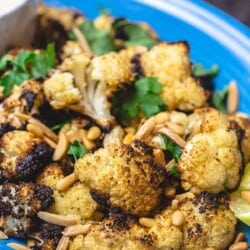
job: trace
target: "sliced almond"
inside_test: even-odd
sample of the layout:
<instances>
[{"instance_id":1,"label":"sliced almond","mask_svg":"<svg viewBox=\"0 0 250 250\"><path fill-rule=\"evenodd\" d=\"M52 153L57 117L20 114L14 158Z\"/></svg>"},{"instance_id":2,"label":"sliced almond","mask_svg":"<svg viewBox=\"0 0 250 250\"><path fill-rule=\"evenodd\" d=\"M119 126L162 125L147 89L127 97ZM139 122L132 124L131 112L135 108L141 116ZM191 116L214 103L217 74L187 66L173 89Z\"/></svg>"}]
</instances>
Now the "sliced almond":
<instances>
[{"instance_id":1,"label":"sliced almond","mask_svg":"<svg viewBox=\"0 0 250 250\"><path fill-rule=\"evenodd\" d=\"M154 149L153 152L155 162L160 165L164 166L166 164L165 159L165 157L163 151L159 149Z\"/></svg>"},{"instance_id":2,"label":"sliced almond","mask_svg":"<svg viewBox=\"0 0 250 250\"><path fill-rule=\"evenodd\" d=\"M137 139L143 139L147 138L148 135L154 130L155 124L155 119L156 118L152 117L148 119L139 129L136 133L134 138Z\"/></svg>"},{"instance_id":3,"label":"sliced almond","mask_svg":"<svg viewBox=\"0 0 250 250\"><path fill-rule=\"evenodd\" d=\"M158 129L158 133L161 133L165 135L174 142L182 148L184 148L186 144L186 142L177 134L170 129L168 128L163 127L165 128L163 128L159 130Z\"/></svg>"},{"instance_id":4,"label":"sliced almond","mask_svg":"<svg viewBox=\"0 0 250 250\"><path fill-rule=\"evenodd\" d=\"M65 135L66 134L61 133L59 137L59 139L52 158L53 161L57 161L61 159L66 153L68 149L69 145L69 143Z\"/></svg>"},{"instance_id":5,"label":"sliced almond","mask_svg":"<svg viewBox=\"0 0 250 250\"><path fill-rule=\"evenodd\" d=\"M41 212L38 212L38 217L43 220L50 223L57 225L65 226L69 226L74 225L78 223L78 219L77 221L76 217L70 216L66 216L55 214L43 211L39 211Z\"/></svg>"},{"instance_id":6,"label":"sliced almond","mask_svg":"<svg viewBox=\"0 0 250 250\"><path fill-rule=\"evenodd\" d=\"M16 116L21 119L29 122L37 127L42 130L45 135L46 135L51 139L56 142L58 141L58 136L49 128L38 120L30 116L20 113L15 113Z\"/></svg>"},{"instance_id":7,"label":"sliced almond","mask_svg":"<svg viewBox=\"0 0 250 250\"><path fill-rule=\"evenodd\" d=\"M77 179L75 174L73 173L67 176L62 179L60 179L57 183L56 188L58 191L62 191L66 190L70 187L75 183Z\"/></svg>"},{"instance_id":8,"label":"sliced almond","mask_svg":"<svg viewBox=\"0 0 250 250\"><path fill-rule=\"evenodd\" d=\"M229 114L234 114L237 110L239 98L239 96L237 84L235 81L231 81L229 84L228 96L227 103L227 110Z\"/></svg>"},{"instance_id":9,"label":"sliced almond","mask_svg":"<svg viewBox=\"0 0 250 250\"><path fill-rule=\"evenodd\" d=\"M49 138L45 136L44 138L43 138L45 142L47 142L50 146L51 147L54 149L57 147L57 144Z\"/></svg>"},{"instance_id":10,"label":"sliced almond","mask_svg":"<svg viewBox=\"0 0 250 250\"><path fill-rule=\"evenodd\" d=\"M182 127L176 124L171 122L167 122L166 125L167 127L177 134L181 136L183 135L185 131L184 130Z\"/></svg>"},{"instance_id":11,"label":"sliced almond","mask_svg":"<svg viewBox=\"0 0 250 250\"><path fill-rule=\"evenodd\" d=\"M73 26L73 31L81 48L87 55L92 56L92 52L88 43L84 35L83 34L78 28L74 27Z\"/></svg>"},{"instance_id":12,"label":"sliced almond","mask_svg":"<svg viewBox=\"0 0 250 250\"><path fill-rule=\"evenodd\" d=\"M229 246L229 250L247 250L248 248L248 244L245 242L236 242L238 243L233 243L233 244Z\"/></svg>"},{"instance_id":13,"label":"sliced almond","mask_svg":"<svg viewBox=\"0 0 250 250\"><path fill-rule=\"evenodd\" d=\"M7 246L13 249L18 250L30 250L32 249L24 245L16 243L8 243Z\"/></svg>"},{"instance_id":14,"label":"sliced almond","mask_svg":"<svg viewBox=\"0 0 250 250\"><path fill-rule=\"evenodd\" d=\"M152 228L156 223L156 221L154 219L150 218L143 217L139 219L139 223L144 226L148 228Z\"/></svg>"},{"instance_id":15,"label":"sliced almond","mask_svg":"<svg viewBox=\"0 0 250 250\"><path fill-rule=\"evenodd\" d=\"M234 240L235 244L237 242L241 242L245 240L245 236L244 233L240 232L236 235L235 242Z\"/></svg>"},{"instance_id":16,"label":"sliced almond","mask_svg":"<svg viewBox=\"0 0 250 250\"><path fill-rule=\"evenodd\" d=\"M171 220L172 220L172 224L176 226L180 226L184 224L185 220L185 218L184 214L180 211L176 210L177 211L173 212Z\"/></svg>"},{"instance_id":17,"label":"sliced almond","mask_svg":"<svg viewBox=\"0 0 250 250\"><path fill-rule=\"evenodd\" d=\"M175 199L179 200L179 201L185 198L192 199L196 196L192 193L190 192L184 192L186 193L179 194L175 196Z\"/></svg>"},{"instance_id":18,"label":"sliced almond","mask_svg":"<svg viewBox=\"0 0 250 250\"><path fill-rule=\"evenodd\" d=\"M66 227L62 233L65 236L72 237L70 236L75 236L81 234L85 235L86 234L89 232L90 228L90 224L83 225L79 224L80 225L77 225Z\"/></svg>"},{"instance_id":19,"label":"sliced almond","mask_svg":"<svg viewBox=\"0 0 250 250\"><path fill-rule=\"evenodd\" d=\"M179 200L175 199L173 199L171 205L172 210L176 210L178 208Z\"/></svg>"},{"instance_id":20,"label":"sliced almond","mask_svg":"<svg viewBox=\"0 0 250 250\"><path fill-rule=\"evenodd\" d=\"M32 133L36 136L40 138L43 138L43 134L44 135L42 130L38 127L34 125L29 123L26 128L28 129L26 130Z\"/></svg>"},{"instance_id":21,"label":"sliced almond","mask_svg":"<svg viewBox=\"0 0 250 250\"><path fill-rule=\"evenodd\" d=\"M173 159L169 161L165 166L166 170L167 169L173 165L176 164L175 160Z\"/></svg>"},{"instance_id":22,"label":"sliced almond","mask_svg":"<svg viewBox=\"0 0 250 250\"><path fill-rule=\"evenodd\" d=\"M5 239L8 239L8 236L2 231L0 231L0 240L3 239L1 240Z\"/></svg>"},{"instance_id":23,"label":"sliced almond","mask_svg":"<svg viewBox=\"0 0 250 250\"><path fill-rule=\"evenodd\" d=\"M62 236L57 246L56 250L67 250L69 245L69 237L63 236Z\"/></svg>"}]
</instances>

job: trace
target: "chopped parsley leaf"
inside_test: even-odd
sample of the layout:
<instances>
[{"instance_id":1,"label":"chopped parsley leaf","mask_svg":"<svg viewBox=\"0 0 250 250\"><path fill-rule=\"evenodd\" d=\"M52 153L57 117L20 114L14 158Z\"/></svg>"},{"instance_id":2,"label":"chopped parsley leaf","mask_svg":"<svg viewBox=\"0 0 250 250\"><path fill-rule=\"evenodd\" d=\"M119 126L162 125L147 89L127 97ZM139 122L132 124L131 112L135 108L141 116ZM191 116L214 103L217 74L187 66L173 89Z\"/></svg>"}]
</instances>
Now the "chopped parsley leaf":
<instances>
[{"instance_id":1,"label":"chopped parsley leaf","mask_svg":"<svg viewBox=\"0 0 250 250\"><path fill-rule=\"evenodd\" d=\"M99 56L109 52L117 50L114 42L110 34L106 31L98 29L95 27L93 21L87 20L80 25L79 29L83 34L88 42L91 49L94 54ZM69 32L69 38L73 40L77 39L76 38L73 32Z\"/></svg>"},{"instance_id":2,"label":"chopped parsley leaf","mask_svg":"<svg viewBox=\"0 0 250 250\"><path fill-rule=\"evenodd\" d=\"M161 137L164 143L163 147L161 148L164 150L165 150L169 151L172 155L175 161L178 162L180 157L182 153L182 149L176 144L174 143L168 138L164 135L160 134Z\"/></svg>"},{"instance_id":3,"label":"chopped parsley leaf","mask_svg":"<svg viewBox=\"0 0 250 250\"><path fill-rule=\"evenodd\" d=\"M52 131L57 132L66 124L70 123L71 121L72 120L68 120L62 123L58 124L57 124L52 127L51 128Z\"/></svg>"},{"instance_id":4,"label":"chopped parsley leaf","mask_svg":"<svg viewBox=\"0 0 250 250\"><path fill-rule=\"evenodd\" d=\"M179 173L177 169L177 165L173 164L175 165L171 165L168 169L168 173L169 171L173 176L178 177L179 175Z\"/></svg>"},{"instance_id":5,"label":"chopped parsley leaf","mask_svg":"<svg viewBox=\"0 0 250 250\"><path fill-rule=\"evenodd\" d=\"M45 50L41 50L39 54L32 52L23 50L19 52L15 58L11 58L7 56L2 57L0 60L0 71L6 70L8 64L11 70L4 74L0 78L0 85L4 87L4 95L7 96L9 95L14 85L20 85L23 81L34 78L45 77L50 69L55 66L55 49L53 44L49 44Z\"/></svg>"},{"instance_id":6,"label":"chopped parsley leaf","mask_svg":"<svg viewBox=\"0 0 250 250\"><path fill-rule=\"evenodd\" d=\"M227 114L227 104L228 90L228 86L227 86L221 91L217 91L213 92L212 97L212 102L216 108L222 112L222 113Z\"/></svg>"},{"instance_id":7,"label":"chopped parsley leaf","mask_svg":"<svg viewBox=\"0 0 250 250\"><path fill-rule=\"evenodd\" d=\"M159 95L162 90L162 85L158 82L156 78L152 77L145 77L137 80L133 86L130 86L130 90L125 93L116 93L112 101L112 110L114 114L118 116L118 118L124 121L128 121L129 119L134 118L138 116L139 112L141 112L147 117L154 115L166 109L166 106L163 101Z\"/></svg>"},{"instance_id":8,"label":"chopped parsley leaf","mask_svg":"<svg viewBox=\"0 0 250 250\"><path fill-rule=\"evenodd\" d=\"M200 77L202 77L207 76L212 78L216 76L218 74L219 70L219 69L218 65L212 65L210 69L205 69L203 65L201 64L194 64L192 68L192 72L193 76Z\"/></svg>"},{"instance_id":9,"label":"chopped parsley leaf","mask_svg":"<svg viewBox=\"0 0 250 250\"><path fill-rule=\"evenodd\" d=\"M80 158L81 158L86 154L87 154L88 151L85 146L78 141L75 140L70 146L67 152L68 155L72 155L75 161Z\"/></svg>"}]
</instances>

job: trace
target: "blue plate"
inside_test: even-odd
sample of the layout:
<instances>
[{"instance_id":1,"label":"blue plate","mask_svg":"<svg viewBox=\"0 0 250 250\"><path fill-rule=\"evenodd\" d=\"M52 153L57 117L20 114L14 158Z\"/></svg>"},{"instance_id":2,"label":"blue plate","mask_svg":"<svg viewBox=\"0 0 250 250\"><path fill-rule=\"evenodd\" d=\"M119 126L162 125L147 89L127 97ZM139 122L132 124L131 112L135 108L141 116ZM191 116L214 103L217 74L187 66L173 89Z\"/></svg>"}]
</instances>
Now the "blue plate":
<instances>
[{"instance_id":1,"label":"blue plate","mask_svg":"<svg viewBox=\"0 0 250 250\"><path fill-rule=\"evenodd\" d=\"M162 40L170 41L187 40L191 48L191 58L193 62L201 62L207 67L217 63L220 67L220 74L215 80L217 89L221 89L233 79L239 84L240 100L239 111L250 114L250 96L249 92L250 86L250 30L245 26L235 20L231 17L210 5L200 0L118 0L93 0L89 1L69 0L45 0L45 3L56 6L65 7L73 7L85 13L86 17L93 18L99 14L99 8L107 8L111 10L113 15L118 17L124 16L134 21L146 21L157 31ZM250 228L239 223L238 230L243 231L247 236L249 242L250 240ZM6 243L14 240L2 241L0 243L0 249L7 250Z\"/></svg>"}]
</instances>

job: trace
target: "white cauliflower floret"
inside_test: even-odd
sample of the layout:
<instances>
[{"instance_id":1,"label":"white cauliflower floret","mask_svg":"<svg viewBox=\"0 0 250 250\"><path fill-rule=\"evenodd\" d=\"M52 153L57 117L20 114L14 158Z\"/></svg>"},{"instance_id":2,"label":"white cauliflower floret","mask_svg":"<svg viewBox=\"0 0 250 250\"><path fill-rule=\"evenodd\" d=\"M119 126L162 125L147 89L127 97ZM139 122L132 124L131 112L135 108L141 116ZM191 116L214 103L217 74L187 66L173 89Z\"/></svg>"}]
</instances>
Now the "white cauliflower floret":
<instances>
[{"instance_id":1,"label":"white cauliflower floret","mask_svg":"<svg viewBox=\"0 0 250 250\"><path fill-rule=\"evenodd\" d=\"M240 178L240 174L242 166L242 156L239 147L238 139L235 130L230 129L230 125L227 117L215 110L210 110L210 112L206 113L200 124L200 132L192 137L187 143L185 147L178 163L178 170L181 174L182 187L186 190L192 190L193 192L206 191L216 193L227 189L232 190L237 187Z\"/></svg>"},{"instance_id":2,"label":"white cauliflower floret","mask_svg":"<svg viewBox=\"0 0 250 250\"><path fill-rule=\"evenodd\" d=\"M122 60L122 56L121 58L118 53L112 52L102 56L96 57L91 61L91 66L90 64L91 71L90 76L92 80L104 83L107 87L107 91L112 92L116 91L117 90L122 87L124 83L131 83L133 80L133 76L130 69L130 64L126 63L126 61Z\"/></svg>"},{"instance_id":3,"label":"white cauliflower floret","mask_svg":"<svg viewBox=\"0 0 250 250\"><path fill-rule=\"evenodd\" d=\"M82 52L82 50L78 42L74 41L67 41L62 48L62 54L60 56L63 61L65 59L72 56L81 54Z\"/></svg>"},{"instance_id":4,"label":"white cauliflower floret","mask_svg":"<svg viewBox=\"0 0 250 250\"><path fill-rule=\"evenodd\" d=\"M51 105L54 109L61 109L73 104L79 103L81 99L81 95L79 89L74 86L73 75L69 73L55 73L48 79L44 82L44 90L45 94Z\"/></svg>"},{"instance_id":5,"label":"white cauliflower floret","mask_svg":"<svg viewBox=\"0 0 250 250\"><path fill-rule=\"evenodd\" d=\"M161 43L152 47L149 51L142 53L140 60L142 69L146 77L147 76L152 76L157 78L162 85L163 89L161 95L162 99L169 109L178 109L186 111L193 110L199 107L205 106L206 102L206 98L204 89L201 86L196 79L191 76L191 63L188 56L189 50L188 45L182 41L178 43L169 44L165 43Z\"/></svg>"}]
</instances>

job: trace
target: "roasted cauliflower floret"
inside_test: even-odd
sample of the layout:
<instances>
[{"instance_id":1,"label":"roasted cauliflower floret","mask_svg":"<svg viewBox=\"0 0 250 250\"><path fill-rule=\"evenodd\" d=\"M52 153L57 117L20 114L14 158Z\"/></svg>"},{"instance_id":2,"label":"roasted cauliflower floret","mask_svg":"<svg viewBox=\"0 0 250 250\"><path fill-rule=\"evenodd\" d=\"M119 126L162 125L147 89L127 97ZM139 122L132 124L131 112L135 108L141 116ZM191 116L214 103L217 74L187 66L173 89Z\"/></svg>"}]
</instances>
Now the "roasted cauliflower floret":
<instances>
[{"instance_id":1,"label":"roasted cauliflower floret","mask_svg":"<svg viewBox=\"0 0 250 250\"><path fill-rule=\"evenodd\" d=\"M82 50L78 42L74 41L67 41L62 48L62 51L60 55L60 58L63 60L69 57L83 53L82 52Z\"/></svg>"},{"instance_id":2,"label":"roasted cauliflower floret","mask_svg":"<svg viewBox=\"0 0 250 250\"><path fill-rule=\"evenodd\" d=\"M166 184L166 171L164 167L155 164L152 154L152 149L143 142L136 139L132 145L127 145L123 144L119 145L111 144L106 148L99 149L92 154L86 154L83 158L78 160L75 165L75 174L83 184L91 189L91 194L94 200L101 205L105 207L113 206L122 208L126 212L133 214L142 216L147 214L158 206L160 202L160 198L163 188Z\"/></svg>"},{"instance_id":3,"label":"roasted cauliflower floret","mask_svg":"<svg viewBox=\"0 0 250 250\"><path fill-rule=\"evenodd\" d=\"M118 53L112 52L102 56L96 57L91 61L91 66L90 64L91 71L90 76L92 80L104 83L107 87L107 91L112 92L114 92L123 86L124 83L130 84L133 80L133 76L130 69L130 65L126 61L122 60L122 58Z\"/></svg>"},{"instance_id":4,"label":"roasted cauliflower floret","mask_svg":"<svg viewBox=\"0 0 250 250\"><path fill-rule=\"evenodd\" d=\"M189 50L188 45L182 41L178 43L169 44L165 43L161 43L152 47L149 51L142 53L140 60L141 66L145 76L152 76L157 78L162 85L163 89L161 95L162 99L169 109L178 109L186 111L194 110L196 108L205 106L206 102L206 98L204 89L201 86L198 81L191 76L191 63L188 56Z\"/></svg>"},{"instance_id":5,"label":"roasted cauliflower floret","mask_svg":"<svg viewBox=\"0 0 250 250\"><path fill-rule=\"evenodd\" d=\"M44 82L44 90L45 94L51 105L54 109L61 109L73 104L79 103L81 99L81 95L79 89L74 86L74 78L72 74L68 73L55 73L48 79Z\"/></svg>"},{"instance_id":6,"label":"roasted cauliflower floret","mask_svg":"<svg viewBox=\"0 0 250 250\"><path fill-rule=\"evenodd\" d=\"M13 184L9 183L4 185L0 185L0 229L6 234L11 237L24 238L31 232L34 227L36 223L36 216L39 211L47 209L52 205L53 201L52 195L53 191L48 187L31 183L27 183Z\"/></svg>"},{"instance_id":7,"label":"roasted cauliflower floret","mask_svg":"<svg viewBox=\"0 0 250 250\"><path fill-rule=\"evenodd\" d=\"M94 26L98 29L103 30L109 32L111 32L112 26L114 19L113 17L107 14L105 14L98 16L94 21Z\"/></svg>"},{"instance_id":8,"label":"roasted cauliflower floret","mask_svg":"<svg viewBox=\"0 0 250 250\"><path fill-rule=\"evenodd\" d=\"M138 225L133 218L129 218L121 213L113 215L99 223L95 223L90 226L90 230L86 236L81 235L77 236L71 241L70 245L69 250L79 250L83 249L90 250L116 250L120 249L125 250L153 250L153 239L147 234L145 230Z\"/></svg>"},{"instance_id":9,"label":"roasted cauliflower floret","mask_svg":"<svg viewBox=\"0 0 250 250\"><path fill-rule=\"evenodd\" d=\"M244 157L245 164L246 162L247 164L250 160L250 120L246 117L241 116L236 114L237 115L230 116L229 119L231 123L231 127L235 127L236 131L238 130L239 138L241 142L241 147Z\"/></svg>"},{"instance_id":10,"label":"roasted cauliflower floret","mask_svg":"<svg viewBox=\"0 0 250 250\"><path fill-rule=\"evenodd\" d=\"M76 216L81 220L90 219L94 213L97 207L97 203L93 199L90 194L90 188L86 186L79 182L76 183L72 186L68 188L64 191L57 191L57 185L58 181L65 177L59 165L55 164L51 164L44 169L44 171L38 176L37 183L41 184L46 185L52 188L54 192L53 196L55 201L53 205L50 209L50 212L63 215L72 215Z\"/></svg>"},{"instance_id":11,"label":"roasted cauliflower floret","mask_svg":"<svg viewBox=\"0 0 250 250\"><path fill-rule=\"evenodd\" d=\"M237 221L235 217L229 208L228 203L228 199L227 195L221 193L221 194L216 195L205 192L203 192L193 198L185 198L179 202L178 210L183 214L185 218L185 222L182 226L183 234L183 244L181 249L186 250L197 250L209 248L209 247L220 250L227 249L229 245L232 241L234 237L235 231L235 226Z\"/></svg>"},{"instance_id":12,"label":"roasted cauliflower floret","mask_svg":"<svg viewBox=\"0 0 250 250\"><path fill-rule=\"evenodd\" d=\"M200 124L200 133L195 134L187 143L185 147L178 163L178 170L181 174L182 187L186 190L192 190L192 192L206 191L214 193L217 193L224 190L232 190L236 188L239 182L242 165L242 157L236 132L232 129L230 129L230 124L227 117L215 110L211 110L210 112L206 113Z\"/></svg>"},{"instance_id":13,"label":"roasted cauliflower floret","mask_svg":"<svg viewBox=\"0 0 250 250\"><path fill-rule=\"evenodd\" d=\"M24 82L19 86L15 86L12 91L12 94L3 101L0 105L0 137L6 132L13 130L16 128L22 128L24 124L12 113L18 112L28 114L30 115L37 114L40 107L43 103L43 98L42 83L36 80L29 80Z\"/></svg>"},{"instance_id":14,"label":"roasted cauliflower floret","mask_svg":"<svg viewBox=\"0 0 250 250\"><path fill-rule=\"evenodd\" d=\"M46 142L39 138L35 138L33 134L29 132L16 130L7 133L1 138L0 143L0 153L1 157L0 158L1 163L0 172L0 182L9 181L31 181L38 173L45 166L51 161L53 150Z\"/></svg>"}]
</instances>

